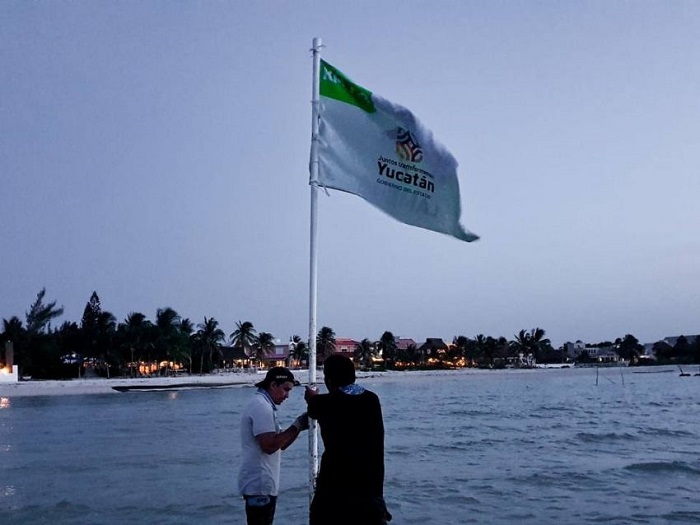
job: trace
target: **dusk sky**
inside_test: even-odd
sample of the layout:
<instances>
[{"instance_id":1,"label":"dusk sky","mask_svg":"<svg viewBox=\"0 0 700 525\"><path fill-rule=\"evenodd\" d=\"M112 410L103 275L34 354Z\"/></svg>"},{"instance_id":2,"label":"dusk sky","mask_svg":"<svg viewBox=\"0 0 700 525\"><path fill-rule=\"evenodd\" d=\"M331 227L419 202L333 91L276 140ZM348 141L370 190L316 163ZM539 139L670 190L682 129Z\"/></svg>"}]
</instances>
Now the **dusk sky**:
<instances>
[{"instance_id":1,"label":"dusk sky","mask_svg":"<svg viewBox=\"0 0 700 525\"><path fill-rule=\"evenodd\" d=\"M463 225L482 238L473 244L399 223L354 195L319 191L318 327L331 326L339 337L379 339L384 331L413 338L489 335L511 338L521 329L543 328L555 346L568 341L600 342L632 334L645 344L672 335L700 334L700 2L692 1L294 1L7 1L0 2L0 225L2 233L0 319L22 318L41 288L66 311L53 325L79 320L93 290L120 323L132 311L154 320L157 308L170 307L196 324L214 316L228 336L242 320L283 340L308 333L309 275L309 151L311 126L312 38L323 38L323 57L360 85L413 111L459 161Z\"/></svg>"}]
</instances>

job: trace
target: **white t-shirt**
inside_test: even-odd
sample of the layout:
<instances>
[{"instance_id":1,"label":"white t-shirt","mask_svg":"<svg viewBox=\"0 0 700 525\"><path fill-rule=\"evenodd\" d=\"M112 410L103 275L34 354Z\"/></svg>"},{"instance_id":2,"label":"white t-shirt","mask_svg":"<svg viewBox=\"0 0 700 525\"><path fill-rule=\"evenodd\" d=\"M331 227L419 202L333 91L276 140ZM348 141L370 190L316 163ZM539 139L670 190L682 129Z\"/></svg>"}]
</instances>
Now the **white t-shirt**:
<instances>
[{"instance_id":1,"label":"white t-shirt","mask_svg":"<svg viewBox=\"0 0 700 525\"><path fill-rule=\"evenodd\" d=\"M265 495L278 496L281 458L281 449L271 454L264 453L255 436L265 433L281 431L277 418L277 408L272 400L264 390L259 390L243 411L241 418L241 433L242 453L238 481L239 492L243 495Z\"/></svg>"}]
</instances>

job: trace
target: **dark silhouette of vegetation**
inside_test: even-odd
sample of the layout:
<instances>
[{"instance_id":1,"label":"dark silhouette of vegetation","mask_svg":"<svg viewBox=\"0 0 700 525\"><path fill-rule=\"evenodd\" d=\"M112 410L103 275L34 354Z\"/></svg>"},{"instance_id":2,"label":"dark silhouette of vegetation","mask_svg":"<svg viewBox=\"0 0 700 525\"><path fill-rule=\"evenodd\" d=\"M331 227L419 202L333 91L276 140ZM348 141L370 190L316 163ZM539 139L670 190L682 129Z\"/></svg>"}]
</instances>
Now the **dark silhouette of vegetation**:
<instances>
[{"instance_id":1,"label":"dark silhouette of vegetation","mask_svg":"<svg viewBox=\"0 0 700 525\"><path fill-rule=\"evenodd\" d=\"M66 321L54 328L51 323L64 313L55 301L46 301L46 290L42 288L22 320L16 316L2 320L2 343L12 342L15 359L22 375L45 379L72 378L88 373L106 377L117 376L168 375L181 371L204 374L223 366L223 346L226 338L216 319L207 316L196 328L191 320L182 318L172 307L158 308L153 322L140 312L132 312L120 323L113 314L103 309L98 294L93 292L86 304L80 323ZM355 360L362 369L422 369L530 367L537 363L599 364L603 354L614 362L623 360L631 365L654 364L700 364L700 337L678 337L656 342L653 346L653 358L644 354L644 346L631 334L609 341L584 345L578 340L576 353L570 353L570 342L555 350L543 329L538 327L528 330L522 329L510 339L481 334L471 337L457 334L449 344L437 338L429 338L422 344L400 344L391 331L385 331L378 340L362 339L354 349ZM262 364L275 353L275 339L270 332L257 332L251 321L238 321L236 329L230 335L230 344L256 364ZM336 338L334 330L324 325L316 336L317 362L320 366L326 357L336 351ZM296 335L290 341L289 365L308 365L309 344Z\"/></svg>"},{"instance_id":2,"label":"dark silhouette of vegetation","mask_svg":"<svg viewBox=\"0 0 700 525\"><path fill-rule=\"evenodd\" d=\"M238 320L236 330L230 334L232 347L242 351L248 355L250 355L250 351L257 342L257 333L253 324L249 321L242 322Z\"/></svg>"},{"instance_id":3,"label":"dark silhouette of vegetation","mask_svg":"<svg viewBox=\"0 0 700 525\"><path fill-rule=\"evenodd\" d=\"M296 366L300 366L303 364L308 364L309 354L309 346L306 342L302 340L300 336L294 335L290 343L290 357L292 361Z\"/></svg>"},{"instance_id":4,"label":"dark silhouette of vegetation","mask_svg":"<svg viewBox=\"0 0 700 525\"><path fill-rule=\"evenodd\" d=\"M59 328L52 328L51 321L63 314L63 308L57 308L55 301L44 304L46 291L42 289L26 314L25 324L16 316L3 320L2 342L10 341L13 346L15 364L19 365L21 375L41 379L58 379L73 378L88 374L106 377L116 376L129 377L173 374L178 370L194 373L207 373L223 364L222 346L226 337L215 319L206 317L195 332L193 323L188 319L183 319L171 306L157 309L154 323L141 312L132 312L120 324L110 312L103 310L98 294L94 291L86 304L80 324L66 321ZM254 351L265 356L274 350L274 338L270 333L262 332L259 338L251 322L238 323L238 329L231 335L232 343L248 353Z\"/></svg>"},{"instance_id":5,"label":"dark silhouette of vegetation","mask_svg":"<svg viewBox=\"0 0 700 525\"><path fill-rule=\"evenodd\" d=\"M367 370L372 368L372 359L377 356L377 352L375 343L366 338L357 344L354 350L354 356L362 369Z\"/></svg>"},{"instance_id":6,"label":"dark silhouette of vegetation","mask_svg":"<svg viewBox=\"0 0 700 525\"><path fill-rule=\"evenodd\" d=\"M317 363L320 364L324 363L325 358L335 352L336 348L336 337L335 332L330 328L324 325L318 333L316 337L316 345Z\"/></svg>"}]
</instances>

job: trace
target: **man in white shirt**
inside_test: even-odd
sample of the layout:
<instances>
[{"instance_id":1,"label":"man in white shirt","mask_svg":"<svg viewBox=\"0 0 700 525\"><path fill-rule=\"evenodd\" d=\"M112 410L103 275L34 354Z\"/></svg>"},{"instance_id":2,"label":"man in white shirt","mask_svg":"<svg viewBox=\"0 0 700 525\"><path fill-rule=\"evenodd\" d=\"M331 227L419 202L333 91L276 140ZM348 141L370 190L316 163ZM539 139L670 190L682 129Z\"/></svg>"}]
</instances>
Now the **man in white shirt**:
<instances>
[{"instance_id":1,"label":"man in white shirt","mask_svg":"<svg viewBox=\"0 0 700 525\"><path fill-rule=\"evenodd\" d=\"M238 478L239 489L245 500L247 525L272 525L274 517L279 486L281 456L281 452L294 442L301 431L308 429L308 415L304 413L298 417L290 427L282 431L277 418L277 406L287 399L294 386L299 384L289 369L282 367L273 367L267 373L264 380L256 384L258 389L255 395L244 409L241 418L241 435L242 453L241 466Z\"/></svg>"}]
</instances>

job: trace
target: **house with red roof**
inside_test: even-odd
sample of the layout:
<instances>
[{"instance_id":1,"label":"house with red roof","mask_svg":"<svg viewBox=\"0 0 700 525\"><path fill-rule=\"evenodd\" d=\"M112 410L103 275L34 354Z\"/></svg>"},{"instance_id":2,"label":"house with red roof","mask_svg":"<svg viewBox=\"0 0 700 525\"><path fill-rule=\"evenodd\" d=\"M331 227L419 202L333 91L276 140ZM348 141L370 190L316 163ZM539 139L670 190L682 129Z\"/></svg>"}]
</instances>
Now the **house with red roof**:
<instances>
[{"instance_id":1,"label":"house with red roof","mask_svg":"<svg viewBox=\"0 0 700 525\"><path fill-rule=\"evenodd\" d=\"M336 338L335 345L335 353L343 355L350 358L351 360L354 359L355 349L359 342L349 338Z\"/></svg>"}]
</instances>

